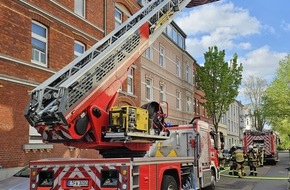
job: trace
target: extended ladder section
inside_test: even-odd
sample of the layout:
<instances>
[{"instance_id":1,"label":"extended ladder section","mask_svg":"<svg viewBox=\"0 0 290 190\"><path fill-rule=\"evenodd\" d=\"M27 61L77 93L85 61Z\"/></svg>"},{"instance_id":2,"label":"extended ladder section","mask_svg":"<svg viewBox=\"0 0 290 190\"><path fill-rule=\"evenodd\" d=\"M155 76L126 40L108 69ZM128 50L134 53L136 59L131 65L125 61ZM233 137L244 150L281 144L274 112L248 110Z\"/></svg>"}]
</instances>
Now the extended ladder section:
<instances>
[{"instance_id":1,"label":"extended ladder section","mask_svg":"<svg viewBox=\"0 0 290 190\"><path fill-rule=\"evenodd\" d=\"M101 137L95 137L102 134L101 127L106 123L108 119L101 119L100 123L96 122L94 123L90 122L91 116L90 110L96 118L100 118L111 109L114 103L118 89L126 78L129 69L132 64L155 40L164 30L178 12L188 5L195 6L215 1L217 0L197 0L193 1L187 0L153 0L141 9L120 26L85 52L32 91L31 99L25 111L25 116L31 125L37 128L41 134L44 130L39 130L39 127L45 127L45 130L54 131L63 130L53 134L42 135L46 141L51 141L55 140L59 141L64 140L68 141L82 138L87 133L92 130L94 131L90 134L90 140L95 141L99 141ZM74 131L74 125L78 124L77 119L80 119L79 125L87 125L90 127L79 128ZM94 109L89 108L94 105Z\"/></svg>"},{"instance_id":2,"label":"extended ladder section","mask_svg":"<svg viewBox=\"0 0 290 190\"><path fill-rule=\"evenodd\" d=\"M71 110L78 106L83 99L91 94L89 93L97 88L105 88L100 85L106 85L106 80L115 72L117 68L122 67L120 64L125 64L127 60L131 57L133 51L136 51L137 46L139 51L138 54L145 50L151 44L140 44L141 36L140 28L148 23L151 32L150 37L158 37L165 27L161 29L157 30L165 22L170 22L175 10L181 9L187 5L190 0L181 0L177 2L170 0L156 0L151 2L145 7L135 14L119 27L80 56L39 86L32 91L31 99L26 114L27 118L32 126L41 125L67 124L66 117ZM142 45L145 46L142 50Z\"/></svg>"}]
</instances>

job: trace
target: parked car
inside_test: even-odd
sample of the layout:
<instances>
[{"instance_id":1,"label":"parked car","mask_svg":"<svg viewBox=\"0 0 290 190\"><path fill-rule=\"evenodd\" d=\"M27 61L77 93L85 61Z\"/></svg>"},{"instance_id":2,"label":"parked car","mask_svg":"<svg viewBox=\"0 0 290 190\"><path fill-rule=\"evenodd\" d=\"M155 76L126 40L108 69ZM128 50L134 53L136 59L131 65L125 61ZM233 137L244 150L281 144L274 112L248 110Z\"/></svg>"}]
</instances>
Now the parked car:
<instances>
[{"instance_id":1,"label":"parked car","mask_svg":"<svg viewBox=\"0 0 290 190\"><path fill-rule=\"evenodd\" d=\"M30 168L27 166L25 167L12 176L4 180L0 181L0 189L3 190L29 190L29 186L30 180L29 181L30 172Z\"/></svg>"}]
</instances>

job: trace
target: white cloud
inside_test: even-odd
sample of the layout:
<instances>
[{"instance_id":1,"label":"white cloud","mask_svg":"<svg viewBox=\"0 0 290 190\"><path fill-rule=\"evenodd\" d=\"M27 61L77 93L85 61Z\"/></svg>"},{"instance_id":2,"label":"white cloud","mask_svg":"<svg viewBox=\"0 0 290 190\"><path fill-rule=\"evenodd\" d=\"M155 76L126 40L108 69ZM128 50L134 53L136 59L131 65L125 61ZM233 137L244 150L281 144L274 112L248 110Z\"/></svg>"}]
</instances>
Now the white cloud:
<instances>
[{"instance_id":1,"label":"white cloud","mask_svg":"<svg viewBox=\"0 0 290 190\"><path fill-rule=\"evenodd\" d=\"M252 51L248 53L243 57L238 60L243 64L244 71L243 72L243 79L247 79L247 77L251 75L259 77L268 80L266 81L271 81L275 75L279 64L279 61L287 55L287 53L283 53L271 51L269 47L270 46L264 46L260 48Z\"/></svg>"},{"instance_id":2,"label":"white cloud","mask_svg":"<svg viewBox=\"0 0 290 190\"><path fill-rule=\"evenodd\" d=\"M276 32L275 28L271 26L267 25L263 25L263 30L264 30L269 33L271 34L275 34Z\"/></svg>"},{"instance_id":3,"label":"white cloud","mask_svg":"<svg viewBox=\"0 0 290 190\"><path fill-rule=\"evenodd\" d=\"M242 37L259 33L261 26L259 21L255 17L251 17L246 9L239 8L235 7L233 3L211 3L213 4L204 5L190 10L182 13L181 15L174 20L182 29L188 36L186 41L187 47L187 51L193 56L198 59L202 57L204 52L211 46L216 45L221 49L225 49L230 50L234 48L249 49L252 45L248 42L234 42Z\"/></svg>"},{"instance_id":4,"label":"white cloud","mask_svg":"<svg viewBox=\"0 0 290 190\"><path fill-rule=\"evenodd\" d=\"M194 35L201 33L206 33L223 32L232 36L243 36L251 34L254 34L259 32L260 25L259 21L255 18L250 16L248 10L240 8L236 8L233 3L217 4L219 3L214 3L205 5L189 10L191 11L184 12L178 17L175 20L177 23L187 34Z\"/></svg>"},{"instance_id":5,"label":"white cloud","mask_svg":"<svg viewBox=\"0 0 290 190\"><path fill-rule=\"evenodd\" d=\"M290 31L290 23L285 22L287 21L282 21L281 25L279 26L285 31Z\"/></svg>"},{"instance_id":6,"label":"white cloud","mask_svg":"<svg viewBox=\"0 0 290 190\"><path fill-rule=\"evenodd\" d=\"M251 43L247 42L243 42L238 44L238 48L246 50L246 49L250 49L252 47Z\"/></svg>"}]
</instances>

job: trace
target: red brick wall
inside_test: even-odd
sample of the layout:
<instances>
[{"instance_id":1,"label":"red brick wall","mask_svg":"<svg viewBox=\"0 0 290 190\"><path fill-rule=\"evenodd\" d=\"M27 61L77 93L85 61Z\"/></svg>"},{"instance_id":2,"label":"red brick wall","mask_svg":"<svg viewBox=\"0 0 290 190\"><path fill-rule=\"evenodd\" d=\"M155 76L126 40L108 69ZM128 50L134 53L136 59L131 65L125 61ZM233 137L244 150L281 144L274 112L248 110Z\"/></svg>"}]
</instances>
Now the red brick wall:
<instances>
[{"instance_id":1,"label":"red brick wall","mask_svg":"<svg viewBox=\"0 0 290 190\"><path fill-rule=\"evenodd\" d=\"M61 144L53 144L54 148L50 152L44 151L31 152L26 153L21 146L29 143L29 128L28 123L23 116L25 108L29 100L28 91L32 91L33 87L20 82L22 81L33 84L41 83L51 76L53 72L57 71L73 60L74 39L86 44L88 49L104 36L105 25L107 34L114 29L114 18L115 2L121 2L133 14L139 7L135 0L126 1L100 0L86 0L86 18L87 22L77 16L73 13L74 7L74 0L54 0L68 10L65 10L55 3L50 1L26 0L27 4L19 1L2 1L0 8L1 15L0 46L0 50L1 54L20 61L21 63L6 59L0 58L0 159L0 163L4 168L11 167L22 166L26 164L31 160L52 157L87 157L94 158L99 157L98 151L94 150L87 150L71 149ZM26 65L33 65L31 62L31 26L32 20L38 21L48 28L48 68L38 66L32 67ZM135 97L125 95L121 97L119 102L140 105L138 82L140 73L139 60L135 62L136 66L135 87ZM106 10L107 19L104 23L104 15L105 1L107 5ZM63 23L71 24L74 28L69 27ZM32 8L29 4L39 8L37 9ZM12 79L19 82L14 82L9 79Z\"/></svg>"}]
</instances>

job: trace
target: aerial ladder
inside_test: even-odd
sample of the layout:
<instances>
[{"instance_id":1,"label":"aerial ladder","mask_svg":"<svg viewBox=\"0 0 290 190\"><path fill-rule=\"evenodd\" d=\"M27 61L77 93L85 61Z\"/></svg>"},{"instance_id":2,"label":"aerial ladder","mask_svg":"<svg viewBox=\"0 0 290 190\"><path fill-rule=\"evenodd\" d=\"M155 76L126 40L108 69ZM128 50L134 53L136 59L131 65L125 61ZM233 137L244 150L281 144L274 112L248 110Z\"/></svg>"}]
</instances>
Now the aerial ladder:
<instances>
[{"instance_id":1,"label":"aerial ladder","mask_svg":"<svg viewBox=\"0 0 290 190\"><path fill-rule=\"evenodd\" d=\"M25 116L31 126L35 127L42 137L44 142L59 142L71 146L82 148L88 148L97 149L101 151L106 149L121 150L125 149L129 152L143 153L147 151L154 140L160 140L168 138L166 127L164 121L165 114L162 109L157 103L149 104L142 108L137 108L128 106L117 109L113 108L115 102L118 94L118 90L128 75L129 69L132 64L161 34L173 19L176 14L186 7L192 7L216 1L218 0L152 0L120 26L66 66L34 89L31 93L31 99L25 110Z\"/></svg>"}]
</instances>

